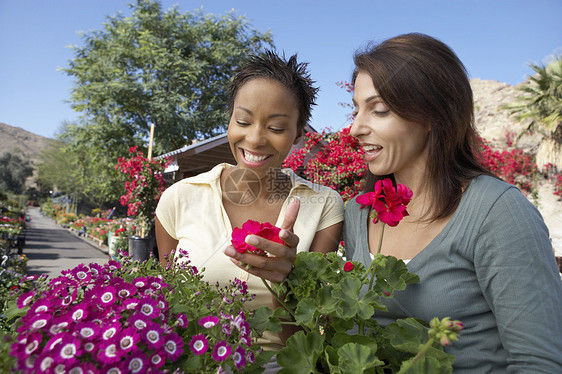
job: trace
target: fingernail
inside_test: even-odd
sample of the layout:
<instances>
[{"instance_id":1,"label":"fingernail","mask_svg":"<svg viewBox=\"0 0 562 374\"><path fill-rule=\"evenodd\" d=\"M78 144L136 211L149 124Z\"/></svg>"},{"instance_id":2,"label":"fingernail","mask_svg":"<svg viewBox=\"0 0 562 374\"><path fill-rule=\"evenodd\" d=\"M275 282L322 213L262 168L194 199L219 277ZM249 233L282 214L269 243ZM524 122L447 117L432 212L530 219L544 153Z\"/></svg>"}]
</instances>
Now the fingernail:
<instances>
[{"instance_id":1,"label":"fingernail","mask_svg":"<svg viewBox=\"0 0 562 374\"><path fill-rule=\"evenodd\" d=\"M235 254L235 250L231 246L227 246L224 250L224 253L228 256L233 256Z\"/></svg>"},{"instance_id":2,"label":"fingernail","mask_svg":"<svg viewBox=\"0 0 562 374\"><path fill-rule=\"evenodd\" d=\"M283 229L281 229L279 233L279 237L282 239L286 239L288 237L288 233L287 230Z\"/></svg>"},{"instance_id":3,"label":"fingernail","mask_svg":"<svg viewBox=\"0 0 562 374\"><path fill-rule=\"evenodd\" d=\"M258 243L258 239L254 236L247 236L245 240L246 243L250 245L257 245Z\"/></svg>"}]
</instances>

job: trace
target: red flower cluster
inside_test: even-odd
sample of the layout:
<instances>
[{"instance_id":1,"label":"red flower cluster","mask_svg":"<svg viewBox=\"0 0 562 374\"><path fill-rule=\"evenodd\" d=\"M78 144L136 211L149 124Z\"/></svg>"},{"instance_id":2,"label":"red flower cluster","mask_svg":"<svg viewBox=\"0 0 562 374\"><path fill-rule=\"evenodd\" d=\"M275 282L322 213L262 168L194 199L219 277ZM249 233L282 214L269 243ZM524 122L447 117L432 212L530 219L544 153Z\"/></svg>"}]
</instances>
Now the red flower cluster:
<instances>
[{"instance_id":1,"label":"red flower cluster","mask_svg":"<svg viewBox=\"0 0 562 374\"><path fill-rule=\"evenodd\" d=\"M372 207L373 223L380 221L387 224L392 227L396 226L404 217L410 215L405 208L411 199L413 194L411 190L403 184L399 184L395 189L391 179L387 178L383 180L378 180L375 184L374 191L359 195L356 200L357 203L362 205L361 209L368 206Z\"/></svg>"},{"instance_id":2,"label":"red flower cluster","mask_svg":"<svg viewBox=\"0 0 562 374\"><path fill-rule=\"evenodd\" d=\"M277 243L283 244L283 241L279 237L280 228L274 226L267 222L262 223L252 220L247 220L242 226L242 228L234 228L231 237L232 246L240 253L250 252L262 256L267 256L267 253L246 243L245 240L248 235L256 235Z\"/></svg>"},{"instance_id":3,"label":"red flower cluster","mask_svg":"<svg viewBox=\"0 0 562 374\"><path fill-rule=\"evenodd\" d=\"M338 191L344 200L350 200L362 190L362 178L366 171L366 167L363 157L363 152L355 138L350 135L350 126L336 133L306 133L307 140L303 148L294 150L285 161L283 166L288 167L297 173L304 169L304 176L312 182L326 186ZM319 147L322 148L307 161L307 156Z\"/></svg>"},{"instance_id":4,"label":"red flower cluster","mask_svg":"<svg viewBox=\"0 0 562 374\"><path fill-rule=\"evenodd\" d=\"M489 142L480 138L482 148L479 160L482 166L509 183L515 185L521 189L521 191L527 194L532 191L535 177L538 172L534 159L534 155L527 154L522 150L518 148L513 148L501 151L493 149ZM508 144L511 144L511 135L507 134L507 138Z\"/></svg>"},{"instance_id":5,"label":"red flower cluster","mask_svg":"<svg viewBox=\"0 0 562 374\"><path fill-rule=\"evenodd\" d=\"M349 271L353 270L354 266L352 262L351 261L347 261L344 265L344 270L345 272L349 272Z\"/></svg>"},{"instance_id":6,"label":"red flower cluster","mask_svg":"<svg viewBox=\"0 0 562 374\"><path fill-rule=\"evenodd\" d=\"M142 152L137 150L136 146L130 148L130 152L133 156L128 159L123 157L118 159L118 163L115 168L126 174L128 179L125 184L125 194L120 197L120 203L124 206L128 206L128 215L133 217L140 216L149 219L153 217L156 205L162 193L166 188L164 179L162 173L168 162L167 160L150 160L144 157Z\"/></svg>"}]
</instances>

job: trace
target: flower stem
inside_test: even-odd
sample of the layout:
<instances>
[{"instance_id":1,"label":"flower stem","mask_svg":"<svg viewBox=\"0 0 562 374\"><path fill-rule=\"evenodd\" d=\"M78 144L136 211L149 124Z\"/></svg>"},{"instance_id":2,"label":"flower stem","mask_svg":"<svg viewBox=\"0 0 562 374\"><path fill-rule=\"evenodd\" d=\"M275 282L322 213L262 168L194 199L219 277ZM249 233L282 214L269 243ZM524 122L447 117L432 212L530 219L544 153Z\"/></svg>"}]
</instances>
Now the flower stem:
<instances>
[{"instance_id":1,"label":"flower stem","mask_svg":"<svg viewBox=\"0 0 562 374\"><path fill-rule=\"evenodd\" d=\"M281 300L275 292L269 285L266 280L260 277L260 278L268 290L277 301L282 305L284 309L288 311L295 321L296 321L296 317L293 311L287 306L285 302ZM310 331L307 327L303 326L302 326L305 331L310 332Z\"/></svg>"},{"instance_id":2,"label":"flower stem","mask_svg":"<svg viewBox=\"0 0 562 374\"><path fill-rule=\"evenodd\" d=\"M386 223L382 222L380 223L382 224L381 233L379 239L378 249L377 250L377 254L380 254L382 248L382 244L384 232L386 225Z\"/></svg>"},{"instance_id":3,"label":"flower stem","mask_svg":"<svg viewBox=\"0 0 562 374\"><path fill-rule=\"evenodd\" d=\"M433 344L435 340L433 339L435 338L430 338L426 344L423 347L410 362L403 366L397 374L404 374L426 353Z\"/></svg>"}]
</instances>

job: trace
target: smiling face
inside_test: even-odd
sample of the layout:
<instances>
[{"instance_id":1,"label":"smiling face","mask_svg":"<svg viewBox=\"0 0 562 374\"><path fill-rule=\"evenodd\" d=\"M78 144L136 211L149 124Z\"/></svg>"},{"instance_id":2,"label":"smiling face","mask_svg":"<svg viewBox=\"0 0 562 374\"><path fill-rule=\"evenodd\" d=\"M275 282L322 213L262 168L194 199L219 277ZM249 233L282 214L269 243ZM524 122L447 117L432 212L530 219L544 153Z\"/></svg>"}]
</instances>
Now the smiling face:
<instances>
[{"instance_id":1,"label":"smiling face","mask_svg":"<svg viewBox=\"0 0 562 374\"><path fill-rule=\"evenodd\" d=\"M355 118L350 132L359 142L365 152L364 158L371 172L375 175L383 175L394 174L397 181L404 181L422 177L425 170L428 153L428 134L431 126L408 121L398 116L389 109L379 95L370 76L364 72L359 72L355 81L355 85L353 102L355 106Z\"/></svg>"},{"instance_id":2,"label":"smiling face","mask_svg":"<svg viewBox=\"0 0 562 374\"><path fill-rule=\"evenodd\" d=\"M297 124L299 113L296 101L292 93L280 83L274 80L263 78L256 78L245 83L238 91L234 100L233 110L228 129L228 137L231 149L239 167L250 168L263 178L270 168L279 168L291 149L292 145L298 142L301 132L297 128Z\"/></svg>"}]
</instances>

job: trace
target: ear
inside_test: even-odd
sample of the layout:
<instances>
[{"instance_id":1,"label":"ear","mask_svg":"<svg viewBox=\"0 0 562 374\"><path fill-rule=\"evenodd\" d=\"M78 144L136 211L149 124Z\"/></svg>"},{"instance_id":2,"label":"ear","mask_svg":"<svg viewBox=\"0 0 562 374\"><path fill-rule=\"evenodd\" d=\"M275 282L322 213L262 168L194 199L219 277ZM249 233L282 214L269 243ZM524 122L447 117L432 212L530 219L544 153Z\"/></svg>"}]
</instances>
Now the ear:
<instances>
[{"instance_id":1,"label":"ear","mask_svg":"<svg viewBox=\"0 0 562 374\"><path fill-rule=\"evenodd\" d=\"M303 129L299 129L298 131L297 129L297 134L293 143L294 145L298 144L301 139L303 135Z\"/></svg>"}]
</instances>

